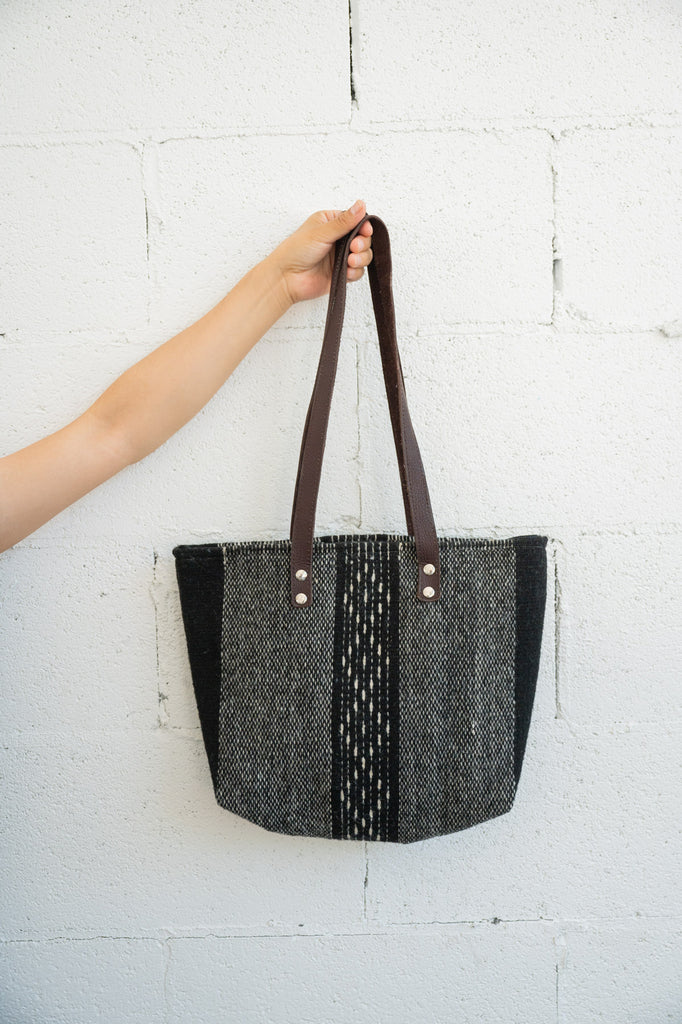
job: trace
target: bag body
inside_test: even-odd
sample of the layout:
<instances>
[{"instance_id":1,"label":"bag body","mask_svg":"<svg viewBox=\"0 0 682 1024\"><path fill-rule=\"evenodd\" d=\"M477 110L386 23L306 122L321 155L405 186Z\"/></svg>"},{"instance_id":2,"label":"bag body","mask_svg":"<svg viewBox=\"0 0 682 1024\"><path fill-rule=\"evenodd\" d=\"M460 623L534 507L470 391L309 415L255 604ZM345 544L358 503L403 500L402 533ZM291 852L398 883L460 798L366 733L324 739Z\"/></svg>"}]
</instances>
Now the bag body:
<instances>
[{"instance_id":1,"label":"bag body","mask_svg":"<svg viewBox=\"0 0 682 1024\"><path fill-rule=\"evenodd\" d=\"M500 539L440 537L436 534L423 467L409 416L394 327L388 234L382 221L372 215L374 259L369 270L409 533L314 535L314 516L345 303L345 269L350 243L362 222L337 245L323 349L301 447L289 539L182 545L173 549L194 689L216 800L221 806L269 830L299 836L406 843L455 832L510 811L519 781L536 688L546 593L546 537L532 535Z\"/></svg>"}]
</instances>

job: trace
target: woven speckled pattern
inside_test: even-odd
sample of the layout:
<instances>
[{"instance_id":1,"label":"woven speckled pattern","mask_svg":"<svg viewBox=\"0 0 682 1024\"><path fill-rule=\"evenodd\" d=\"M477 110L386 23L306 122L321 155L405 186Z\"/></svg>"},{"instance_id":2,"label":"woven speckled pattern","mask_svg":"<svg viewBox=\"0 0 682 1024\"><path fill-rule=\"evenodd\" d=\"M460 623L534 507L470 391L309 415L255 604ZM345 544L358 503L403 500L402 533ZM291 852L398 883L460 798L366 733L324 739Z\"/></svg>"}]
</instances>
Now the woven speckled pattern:
<instances>
[{"instance_id":1,"label":"woven speckled pattern","mask_svg":"<svg viewBox=\"0 0 682 1024\"><path fill-rule=\"evenodd\" d=\"M292 609L288 594L290 544L286 540L187 546L175 550L194 683L218 801L224 807L271 831L320 837L407 843L460 830L509 810L515 797L515 743L518 770L525 745L525 731L519 734L520 708L528 721L533 699L544 608L545 537L487 541L440 537L442 598L431 604L416 601L415 541L400 534L322 536L313 540L313 606ZM216 628L202 604L204 594L222 603ZM211 565L211 590L201 587Z\"/></svg>"},{"instance_id":2,"label":"woven speckled pattern","mask_svg":"<svg viewBox=\"0 0 682 1024\"><path fill-rule=\"evenodd\" d=\"M286 586L289 576L289 553L281 543L228 544L223 547L224 595L222 623L218 781L216 799L224 807L270 830L296 835L331 836L331 746L332 641L334 614L336 553L334 547L315 544L314 570L315 602L304 613L290 606Z\"/></svg>"},{"instance_id":3,"label":"woven speckled pattern","mask_svg":"<svg viewBox=\"0 0 682 1024\"><path fill-rule=\"evenodd\" d=\"M510 810L515 790L513 769L515 681L515 582L516 552L513 543L439 541L442 577L440 602L427 605L414 600L414 541L408 540L399 544L400 584L400 803L398 841L407 842L462 829Z\"/></svg>"}]
</instances>

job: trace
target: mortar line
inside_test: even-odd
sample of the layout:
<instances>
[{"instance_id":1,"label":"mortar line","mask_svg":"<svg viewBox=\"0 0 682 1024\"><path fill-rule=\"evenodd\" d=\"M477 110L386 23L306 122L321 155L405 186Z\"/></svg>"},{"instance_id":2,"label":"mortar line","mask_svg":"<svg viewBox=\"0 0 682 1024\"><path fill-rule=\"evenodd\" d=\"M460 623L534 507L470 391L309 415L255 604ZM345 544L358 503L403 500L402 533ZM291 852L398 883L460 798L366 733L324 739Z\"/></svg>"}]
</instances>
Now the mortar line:
<instances>
[{"instance_id":1,"label":"mortar line","mask_svg":"<svg viewBox=\"0 0 682 1024\"><path fill-rule=\"evenodd\" d=\"M145 149L143 142L142 155L142 182L145 216L145 231L146 253L147 289L147 324L151 325L151 277L150 254L149 215L149 208L145 177Z\"/></svg>"},{"instance_id":2,"label":"mortar line","mask_svg":"<svg viewBox=\"0 0 682 1024\"><path fill-rule=\"evenodd\" d=\"M154 614L155 636L155 656L157 687L157 728L161 729L169 725L169 716L166 708L167 694L163 692L161 680L160 661L159 622L159 610L157 597L158 579L157 568L159 557L158 551L153 550L152 584L151 591Z\"/></svg>"},{"instance_id":3,"label":"mortar line","mask_svg":"<svg viewBox=\"0 0 682 1024\"><path fill-rule=\"evenodd\" d=\"M662 112L659 119L626 120L615 115L600 122L592 120L561 123L559 119L548 117L536 121L488 119L449 122L441 119L436 121L388 122L375 121L364 125L353 124L353 130L361 134L449 134L459 132L477 135L525 131L550 132L555 138L581 131L603 132L624 129L653 131L682 129L682 115L678 112ZM145 137L151 142L162 144L167 142L204 141L239 138L276 137L299 135L328 135L345 133L350 129L347 120L321 124L313 128L307 125L268 125L258 128L221 127L199 134L178 129L178 133L169 135L159 130L148 130ZM10 132L0 135L0 148L21 147L41 148L47 146L90 145L104 142L139 145L140 130L120 128L111 130L76 130L60 132L50 131L23 134Z\"/></svg>"},{"instance_id":4,"label":"mortar line","mask_svg":"<svg viewBox=\"0 0 682 1024\"><path fill-rule=\"evenodd\" d=\"M511 319L507 321L454 321L450 324L436 323L432 325L403 323L403 331L416 338L462 338L482 336L493 336L541 338L551 331L563 338L574 337L595 341L604 336L622 337L651 336L652 340L682 338L682 325L678 329L676 324L646 324L627 326L581 320L565 320L560 328L549 321L519 321ZM0 339L6 339L9 344L14 344L17 336L29 333L38 339L32 343L36 346L47 343L43 340L56 334L61 337L90 338L94 332L101 336L102 332L113 331L107 340L107 344L128 343L124 330L115 330L105 325L101 327L65 327L60 331L53 329L30 330L22 326L8 324L4 331L0 331ZM289 333L311 331L310 327L275 325L272 329L273 340L283 339ZM142 331L142 325L135 330Z\"/></svg>"},{"instance_id":5,"label":"mortar line","mask_svg":"<svg viewBox=\"0 0 682 1024\"><path fill-rule=\"evenodd\" d=\"M146 253L147 283L147 324L151 326L154 284L151 258L152 240L150 222L155 215L153 202L155 166L150 167L150 160L156 161L156 145L150 138L142 141L142 181L145 209Z\"/></svg>"},{"instance_id":6,"label":"mortar line","mask_svg":"<svg viewBox=\"0 0 682 1024\"><path fill-rule=\"evenodd\" d=\"M357 94L354 75L353 60L353 45L352 22L352 12L353 0L348 0L348 15L349 37L349 75L350 97L351 112L358 109L358 105Z\"/></svg>"},{"instance_id":7,"label":"mortar line","mask_svg":"<svg viewBox=\"0 0 682 1024\"><path fill-rule=\"evenodd\" d=\"M553 540L554 598L554 686L555 708L555 720L564 718L561 707L560 694L560 628L561 606L561 589L558 564L558 553L559 541Z\"/></svg>"},{"instance_id":8,"label":"mortar line","mask_svg":"<svg viewBox=\"0 0 682 1024\"><path fill-rule=\"evenodd\" d=\"M170 1008L168 993L168 978L172 954L171 940L172 936L167 936L163 943L164 959L163 984L163 1014L164 1024L168 1024L169 1020Z\"/></svg>"},{"instance_id":9,"label":"mortar line","mask_svg":"<svg viewBox=\"0 0 682 1024\"><path fill-rule=\"evenodd\" d=\"M560 274L561 261L558 253L557 236L557 195L558 173L557 163L558 147L558 138L550 131L550 168L552 183L552 192L551 196L552 210L552 300L551 325L556 329L557 297L561 285Z\"/></svg>"},{"instance_id":10,"label":"mortar line","mask_svg":"<svg viewBox=\"0 0 682 1024\"><path fill-rule=\"evenodd\" d=\"M68 942L125 941L171 943L175 941L211 939L294 938L338 938L364 936L394 936L397 930L408 928L417 929L505 925L522 924L547 926L558 925L563 931L567 928L589 928L609 926L617 927L635 923L647 926L658 924L667 924L674 927L682 923L682 914L662 915L645 915L638 913L625 916L605 917L537 917L508 919L495 917L491 918L440 920L427 921L415 920L382 922L376 929L359 927L354 930L294 932L227 931L223 932L208 931L197 934L173 934L111 935L100 934L88 936L60 935L35 938L10 938L0 939L0 946Z\"/></svg>"},{"instance_id":11,"label":"mortar line","mask_svg":"<svg viewBox=\"0 0 682 1024\"><path fill-rule=\"evenodd\" d=\"M149 271L150 249L149 226L149 214L148 199L144 185L144 179L143 182L144 207L145 211L145 229L146 251L147 273L148 282L149 280ZM143 180L144 178L144 172L143 174Z\"/></svg>"},{"instance_id":12,"label":"mortar line","mask_svg":"<svg viewBox=\"0 0 682 1024\"><path fill-rule=\"evenodd\" d=\"M363 840L363 850L365 863L365 867L363 883L363 921L366 928L367 924L367 898L369 875L369 851L367 842Z\"/></svg>"}]
</instances>

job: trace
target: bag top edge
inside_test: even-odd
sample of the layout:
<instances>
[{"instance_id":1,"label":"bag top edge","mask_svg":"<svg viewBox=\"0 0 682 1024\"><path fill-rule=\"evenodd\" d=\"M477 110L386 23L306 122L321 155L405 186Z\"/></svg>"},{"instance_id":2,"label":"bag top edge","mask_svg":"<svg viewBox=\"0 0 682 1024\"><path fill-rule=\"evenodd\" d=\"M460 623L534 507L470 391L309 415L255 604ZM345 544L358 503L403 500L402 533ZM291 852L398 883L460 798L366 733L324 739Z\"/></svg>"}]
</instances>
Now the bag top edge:
<instances>
[{"instance_id":1,"label":"bag top edge","mask_svg":"<svg viewBox=\"0 0 682 1024\"><path fill-rule=\"evenodd\" d=\"M290 548L290 538L212 542L177 545L172 552L176 558L209 556L220 550L259 549L281 549ZM502 538L438 536L439 542L446 542L459 547L479 547L532 546L545 547L548 541L548 536L529 534ZM382 542L415 545L415 539L407 534L389 533L372 533L364 534L329 534L313 537L313 547L342 543L352 544L365 542L378 543Z\"/></svg>"}]
</instances>

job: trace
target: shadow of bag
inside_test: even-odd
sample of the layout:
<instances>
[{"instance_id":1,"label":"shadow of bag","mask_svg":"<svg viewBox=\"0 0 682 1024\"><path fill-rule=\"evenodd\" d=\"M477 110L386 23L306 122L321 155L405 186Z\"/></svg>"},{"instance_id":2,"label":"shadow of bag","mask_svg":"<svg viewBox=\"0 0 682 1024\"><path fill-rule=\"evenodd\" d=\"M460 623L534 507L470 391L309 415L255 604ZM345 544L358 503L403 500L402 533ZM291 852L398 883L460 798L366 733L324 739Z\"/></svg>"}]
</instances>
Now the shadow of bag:
<instances>
[{"instance_id":1,"label":"shadow of bag","mask_svg":"<svg viewBox=\"0 0 682 1024\"><path fill-rule=\"evenodd\" d=\"M422 460L410 418L396 337L388 230L380 218L370 214L337 243L322 350L302 439L289 539L180 545L174 554L195 697L216 799L221 806L268 830L297 836L408 843L461 830L510 811L519 781L535 694L546 596L546 537L530 535L499 539L437 537ZM368 270L408 532L314 536L315 511L345 308L347 261L351 242L367 218L373 226L373 259Z\"/></svg>"}]
</instances>

